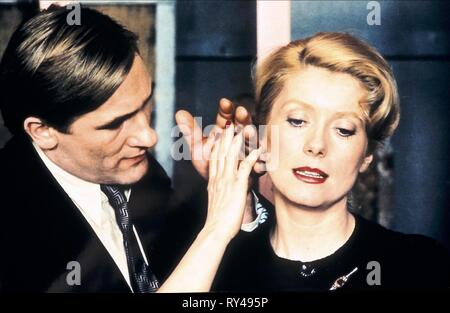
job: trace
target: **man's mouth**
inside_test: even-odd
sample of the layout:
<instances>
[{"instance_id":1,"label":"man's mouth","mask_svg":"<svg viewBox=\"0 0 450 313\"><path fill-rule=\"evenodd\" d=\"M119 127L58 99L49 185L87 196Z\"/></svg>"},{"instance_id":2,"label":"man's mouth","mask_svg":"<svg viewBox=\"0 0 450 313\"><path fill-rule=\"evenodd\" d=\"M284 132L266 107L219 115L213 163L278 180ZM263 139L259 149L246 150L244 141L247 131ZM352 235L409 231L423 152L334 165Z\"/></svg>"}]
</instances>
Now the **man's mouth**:
<instances>
[{"instance_id":1,"label":"man's mouth","mask_svg":"<svg viewBox=\"0 0 450 313\"><path fill-rule=\"evenodd\" d=\"M298 179L304 182L312 184L319 184L325 182L329 175L324 172L321 170L316 168L304 167L298 167L300 168L295 168L293 169L293 173L297 179Z\"/></svg>"},{"instance_id":2,"label":"man's mouth","mask_svg":"<svg viewBox=\"0 0 450 313\"><path fill-rule=\"evenodd\" d=\"M124 159L127 160L128 160L132 162L133 163L141 162L146 156L145 151L141 153L132 157L126 158Z\"/></svg>"}]
</instances>

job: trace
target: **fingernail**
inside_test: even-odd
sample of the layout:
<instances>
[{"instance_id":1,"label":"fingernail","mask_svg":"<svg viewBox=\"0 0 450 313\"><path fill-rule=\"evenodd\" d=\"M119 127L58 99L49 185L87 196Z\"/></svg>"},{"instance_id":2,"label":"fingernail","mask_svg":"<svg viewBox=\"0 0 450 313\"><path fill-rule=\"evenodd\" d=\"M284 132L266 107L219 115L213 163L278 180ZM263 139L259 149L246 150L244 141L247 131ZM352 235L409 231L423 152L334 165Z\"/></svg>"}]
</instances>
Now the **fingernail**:
<instances>
[{"instance_id":1,"label":"fingernail","mask_svg":"<svg viewBox=\"0 0 450 313\"><path fill-rule=\"evenodd\" d=\"M225 125L225 128L227 128L231 125L231 121L227 121Z\"/></svg>"}]
</instances>

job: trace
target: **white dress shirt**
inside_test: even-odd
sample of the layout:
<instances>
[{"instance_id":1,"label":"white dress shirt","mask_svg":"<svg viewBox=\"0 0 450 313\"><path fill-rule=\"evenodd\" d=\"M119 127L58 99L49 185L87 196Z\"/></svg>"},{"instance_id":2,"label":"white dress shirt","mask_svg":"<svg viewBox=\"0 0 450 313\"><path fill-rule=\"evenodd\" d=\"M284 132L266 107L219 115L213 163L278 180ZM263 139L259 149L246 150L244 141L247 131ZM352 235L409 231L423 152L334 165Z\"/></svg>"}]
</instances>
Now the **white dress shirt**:
<instances>
[{"instance_id":1,"label":"white dress shirt","mask_svg":"<svg viewBox=\"0 0 450 313\"><path fill-rule=\"evenodd\" d=\"M131 290L132 289L129 277L129 271L123 241L123 235L117 223L114 210L110 204L107 197L100 189L100 185L83 180L69 173L58 166L48 158L42 150L33 141L33 145L45 165L80 211L95 233L111 256L121 272ZM133 225L133 230L136 237L145 262L148 264L148 262L136 229ZM124 192L128 201L130 197L131 188Z\"/></svg>"}]
</instances>

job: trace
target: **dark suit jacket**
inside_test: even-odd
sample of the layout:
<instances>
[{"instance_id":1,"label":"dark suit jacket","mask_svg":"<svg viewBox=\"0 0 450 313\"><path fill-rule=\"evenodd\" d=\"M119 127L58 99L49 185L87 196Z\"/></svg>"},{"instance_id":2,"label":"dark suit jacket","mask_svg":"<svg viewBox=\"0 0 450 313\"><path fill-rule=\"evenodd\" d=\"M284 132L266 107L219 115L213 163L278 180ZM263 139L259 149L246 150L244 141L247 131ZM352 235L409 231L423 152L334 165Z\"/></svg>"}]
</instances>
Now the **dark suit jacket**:
<instances>
[{"instance_id":1,"label":"dark suit jacket","mask_svg":"<svg viewBox=\"0 0 450 313\"><path fill-rule=\"evenodd\" d=\"M79 210L57 182L40 159L28 138L24 135L13 138L0 152L0 170L2 181L0 188L0 245L0 291L7 292L25 291L38 292L131 292L120 271L111 257ZM174 214L175 210L170 203L172 192L169 179L162 168L153 157L149 154L149 171L143 179L132 187L129 210L142 242L151 267L159 279L163 280L174 266L195 236L194 231L201 222L187 223L186 217L197 218L192 215ZM72 286L67 283L66 278L73 268L67 266L70 261L78 261L81 269L81 284ZM182 231L180 225L191 225ZM175 221L173 215L180 218ZM180 223L184 219L186 223Z\"/></svg>"}]
</instances>

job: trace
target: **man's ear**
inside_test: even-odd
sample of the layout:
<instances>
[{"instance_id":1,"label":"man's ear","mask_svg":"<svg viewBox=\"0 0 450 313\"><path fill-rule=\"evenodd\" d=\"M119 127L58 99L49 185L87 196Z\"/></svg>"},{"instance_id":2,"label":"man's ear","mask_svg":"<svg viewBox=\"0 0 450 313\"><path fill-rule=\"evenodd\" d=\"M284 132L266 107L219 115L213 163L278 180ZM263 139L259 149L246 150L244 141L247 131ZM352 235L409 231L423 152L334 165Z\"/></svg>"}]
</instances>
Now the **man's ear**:
<instances>
[{"instance_id":1,"label":"man's ear","mask_svg":"<svg viewBox=\"0 0 450 313\"><path fill-rule=\"evenodd\" d=\"M40 119L35 117L27 117L24 122L24 130L39 147L44 150L50 150L55 148L58 144L58 140L54 128L50 127L46 124Z\"/></svg>"},{"instance_id":2,"label":"man's ear","mask_svg":"<svg viewBox=\"0 0 450 313\"><path fill-rule=\"evenodd\" d=\"M359 172L362 173L366 171L373 160L373 154L369 154L364 158L363 162L360 167Z\"/></svg>"}]
</instances>

